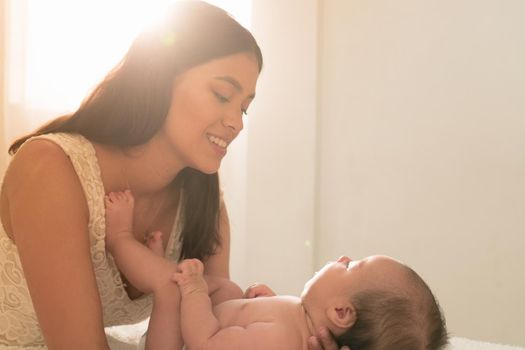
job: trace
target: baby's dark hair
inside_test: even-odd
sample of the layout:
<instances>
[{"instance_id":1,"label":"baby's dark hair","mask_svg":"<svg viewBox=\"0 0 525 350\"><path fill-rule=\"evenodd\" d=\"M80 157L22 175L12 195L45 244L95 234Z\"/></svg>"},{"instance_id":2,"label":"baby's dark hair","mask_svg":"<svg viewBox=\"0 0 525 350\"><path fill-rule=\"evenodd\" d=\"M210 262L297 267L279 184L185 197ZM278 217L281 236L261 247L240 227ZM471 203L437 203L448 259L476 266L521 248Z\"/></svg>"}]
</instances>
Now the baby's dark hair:
<instances>
[{"instance_id":1,"label":"baby's dark hair","mask_svg":"<svg viewBox=\"0 0 525 350\"><path fill-rule=\"evenodd\" d=\"M339 346L348 346L353 350L436 350L443 349L448 342L445 320L441 309L436 299L428 286L417 273L407 267L408 293L397 290L369 290L358 293L352 300L357 316L356 323L347 331L335 339Z\"/></svg>"}]
</instances>

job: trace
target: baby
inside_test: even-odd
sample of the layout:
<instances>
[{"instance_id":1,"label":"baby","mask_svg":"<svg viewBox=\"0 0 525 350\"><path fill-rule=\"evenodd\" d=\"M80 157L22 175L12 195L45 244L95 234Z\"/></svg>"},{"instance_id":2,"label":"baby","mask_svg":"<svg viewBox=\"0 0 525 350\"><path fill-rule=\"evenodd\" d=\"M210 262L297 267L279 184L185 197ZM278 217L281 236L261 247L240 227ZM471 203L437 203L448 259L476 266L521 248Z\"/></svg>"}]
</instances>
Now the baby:
<instances>
[{"instance_id":1,"label":"baby","mask_svg":"<svg viewBox=\"0 0 525 350\"><path fill-rule=\"evenodd\" d=\"M112 193L106 196L107 248L128 280L140 289L153 292L154 300L152 319L162 319L168 324L179 318L169 297L156 298L172 280L179 286L181 298L180 307L180 322L182 337L189 350L200 349L308 349L307 341L321 325L328 328L340 346L349 346L352 350L369 349L396 350L431 350L443 348L448 341L444 318L434 297L427 285L413 270L392 258L384 256L372 256L355 262L345 256L327 264L306 283L300 297L288 296L278 296L243 299L241 288L232 288L228 281L218 282L213 280L211 288L203 276L203 263L196 259L184 260L177 265L166 261L134 239L131 229L133 198L130 191L119 193ZM154 350L149 344L162 344L163 349L180 349L182 342L164 329L162 324L150 322L146 348ZM213 307L209 294L220 293L223 302ZM160 239L153 237L149 244L154 247ZM159 273L145 272L144 266Z\"/></svg>"}]
</instances>

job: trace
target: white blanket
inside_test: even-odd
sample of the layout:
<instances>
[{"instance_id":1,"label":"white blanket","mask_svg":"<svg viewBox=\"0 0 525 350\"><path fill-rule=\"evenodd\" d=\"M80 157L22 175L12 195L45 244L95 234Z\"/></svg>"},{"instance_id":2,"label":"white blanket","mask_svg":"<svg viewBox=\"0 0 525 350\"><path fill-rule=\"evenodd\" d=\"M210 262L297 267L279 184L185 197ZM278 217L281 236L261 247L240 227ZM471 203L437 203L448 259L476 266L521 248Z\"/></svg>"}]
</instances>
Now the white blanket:
<instances>
[{"instance_id":1,"label":"white blanket","mask_svg":"<svg viewBox=\"0 0 525 350\"><path fill-rule=\"evenodd\" d=\"M451 350L525 350L525 348L516 346L511 346L491 343L471 340L469 339L458 337L451 338L449 347L446 349Z\"/></svg>"},{"instance_id":2,"label":"white blanket","mask_svg":"<svg viewBox=\"0 0 525 350\"><path fill-rule=\"evenodd\" d=\"M147 327L147 320L138 324L134 325L110 327L106 328L106 332L111 350L136 350L141 337L144 333ZM503 345L478 341L468 339L459 337L452 337L447 350L525 350L525 347Z\"/></svg>"},{"instance_id":3,"label":"white blanket","mask_svg":"<svg viewBox=\"0 0 525 350\"><path fill-rule=\"evenodd\" d=\"M142 336L145 332L147 328L148 320L132 325L117 326L105 328L107 339L111 350L138 350L138 345Z\"/></svg>"}]
</instances>

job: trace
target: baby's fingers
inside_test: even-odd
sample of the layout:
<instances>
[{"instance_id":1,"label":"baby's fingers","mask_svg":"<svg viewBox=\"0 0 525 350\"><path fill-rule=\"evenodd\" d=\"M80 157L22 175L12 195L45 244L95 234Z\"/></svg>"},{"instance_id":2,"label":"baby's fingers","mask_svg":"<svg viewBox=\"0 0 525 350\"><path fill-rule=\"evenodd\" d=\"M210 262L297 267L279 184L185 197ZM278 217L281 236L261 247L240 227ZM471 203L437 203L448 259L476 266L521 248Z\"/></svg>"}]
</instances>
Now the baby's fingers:
<instances>
[{"instance_id":1,"label":"baby's fingers","mask_svg":"<svg viewBox=\"0 0 525 350\"><path fill-rule=\"evenodd\" d=\"M184 278L182 273L178 272L175 272L172 276L171 280L176 283L179 284L182 282L183 278Z\"/></svg>"},{"instance_id":2,"label":"baby's fingers","mask_svg":"<svg viewBox=\"0 0 525 350\"><path fill-rule=\"evenodd\" d=\"M261 297L269 297L274 296L276 295L274 291L267 286L267 285L259 283L256 283L249 286L244 293L243 298L248 298L246 299Z\"/></svg>"},{"instance_id":3,"label":"baby's fingers","mask_svg":"<svg viewBox=\"0 0 525 350\"><path fill-rule=\"evenodd\" d=\"M200 260L196 259L188 259L183 261L178 265L180 270L184 273L189 274L203 274L204 268L203 264Z\"/></svg>"}]
</instances>

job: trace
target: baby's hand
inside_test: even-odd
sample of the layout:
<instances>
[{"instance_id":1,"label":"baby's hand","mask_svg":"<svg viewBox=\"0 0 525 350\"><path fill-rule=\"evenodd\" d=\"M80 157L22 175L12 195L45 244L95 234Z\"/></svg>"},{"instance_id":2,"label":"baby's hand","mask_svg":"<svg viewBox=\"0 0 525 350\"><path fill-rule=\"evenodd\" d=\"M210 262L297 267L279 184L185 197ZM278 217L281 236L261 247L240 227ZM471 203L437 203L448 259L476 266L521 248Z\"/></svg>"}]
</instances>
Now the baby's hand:
<instances>
[{"instance_id":1,"label":"baby's hand","mask_svg":"<svg viewBox=\"0 0 525 350\"><path fill-rule=\"evenodd\" d=\"M181 293L183 297L191 294L200 292L208 294L208 286L203 277L204 265L200 260L196 259L187 259L178 264L177 268L177 272L173 275L173 281L177 283L180 289Z\"/></svg>"},{"instance_id":2,"label":"baby's hand","mask_svg":"<svg viewBox=\"0 0 525 350\"><path fill-rule=\"evenodd\" d=\"M266 285L261 283L254 283L247 288L243 295L243 298L248 299L262 297L271 297L276 295L276 293L270 288Z\"/></svg>"}]
</instances>

